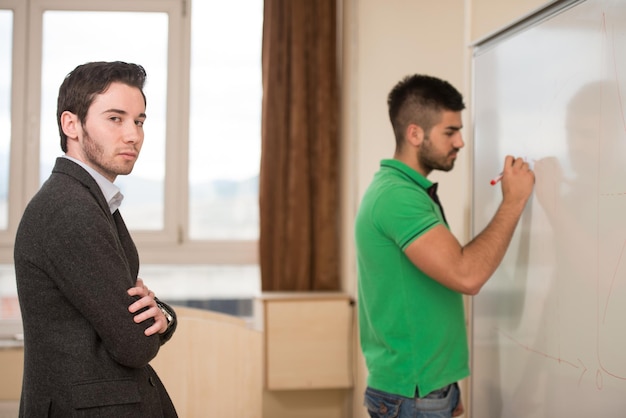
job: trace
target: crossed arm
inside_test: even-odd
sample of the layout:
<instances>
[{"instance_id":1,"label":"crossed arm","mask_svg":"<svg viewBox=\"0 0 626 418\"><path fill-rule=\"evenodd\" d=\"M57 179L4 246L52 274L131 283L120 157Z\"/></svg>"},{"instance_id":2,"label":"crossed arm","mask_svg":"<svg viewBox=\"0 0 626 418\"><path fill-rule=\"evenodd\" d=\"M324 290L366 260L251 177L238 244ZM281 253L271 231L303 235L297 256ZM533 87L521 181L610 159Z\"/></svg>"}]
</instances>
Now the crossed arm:
<instances>
[{"instance_id":1,"label":"crossed arm","mask_svg":"<svg viewBox=\"0 0 626 418\"><path fill-rule=\"evenodd\" d=\"M157 304L155 294L145 284L141 278L138 278L134 287L129 288L127 293L131 296L136 296L140 298L129 306L129 312L133 313L140 312L134 316L134 323L140 323L154 317L154 323L144 331L145 335L149 336L157 333L162 334L166 332L171 326L163 313Z\"/></svg>"}]
</instances>

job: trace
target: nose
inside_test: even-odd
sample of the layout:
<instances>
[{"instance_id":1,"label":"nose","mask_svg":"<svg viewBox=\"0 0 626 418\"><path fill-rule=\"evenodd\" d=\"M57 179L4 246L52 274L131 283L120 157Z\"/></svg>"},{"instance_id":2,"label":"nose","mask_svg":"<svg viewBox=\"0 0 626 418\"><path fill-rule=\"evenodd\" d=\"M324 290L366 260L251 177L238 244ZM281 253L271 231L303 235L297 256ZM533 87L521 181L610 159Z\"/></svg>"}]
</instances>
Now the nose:
<instances>
[{"instance_id":1,"label":"nose","mask_svg":"<svg viewBox=\"0 0 626 418\"><path fill-rule=\"evenodd\" d=\"M461 133L459 131L457 135L456 135L453 143L454 147L459 149L463 148L465 144Z\"/></svg>"},{"instance_id":2,"label":"nose","mask_svg":"<svg viewBox=\"0 0 626 418\"><path fill-rule=\"evenodd\" d=\"M143 141L143 128L139 126L132 120L124 125L123 137L123 141L127 143L135 143Z\"/></svg>"}]
</instances>

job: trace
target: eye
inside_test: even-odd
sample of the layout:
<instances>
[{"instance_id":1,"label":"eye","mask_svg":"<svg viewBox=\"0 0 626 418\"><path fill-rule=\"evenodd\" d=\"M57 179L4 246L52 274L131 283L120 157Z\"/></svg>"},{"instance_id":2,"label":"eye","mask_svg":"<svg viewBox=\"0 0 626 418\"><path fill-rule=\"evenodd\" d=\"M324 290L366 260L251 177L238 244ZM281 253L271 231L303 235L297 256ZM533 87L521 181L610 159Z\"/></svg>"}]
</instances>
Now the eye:
<instances>
[{"instance_id":1,"label":"eye","mask_svg":"<svg viewBox=\"0 0 626 418\"><path fill-rule=\"evenodd\" d=\"M118 116L111 116L109 119L114 122L120 122L121 120L122 119Z\"/></svg>"},{"instance_id":2,"label":"eye","mask_svg":"<svg viewBox=\"0 0 626 418\"><path fill-rule=\"evenodd\" d=\"M141 127L143 127L144 123L144 121L142 120L136 120L135 122L136 126Z\"/></svg>"}]
</instances>

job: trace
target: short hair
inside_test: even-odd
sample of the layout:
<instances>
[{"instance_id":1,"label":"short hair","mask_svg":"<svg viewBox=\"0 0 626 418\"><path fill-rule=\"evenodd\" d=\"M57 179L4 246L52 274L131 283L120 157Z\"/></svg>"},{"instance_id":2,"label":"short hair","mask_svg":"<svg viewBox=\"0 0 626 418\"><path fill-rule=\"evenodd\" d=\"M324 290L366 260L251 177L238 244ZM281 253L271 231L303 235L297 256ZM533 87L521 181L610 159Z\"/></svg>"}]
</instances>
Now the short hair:
<instances>
[{"instance_id":1,"label":"short hair","mask_svg":"<svg viewBox=\"0 0 626 418\"><path fill-rule=\"evenodd\" d=\"M145 69L139 65L117 61L112 62L90 62L78 66L66 76L60 87L57 102L57 121L59 129L61 149L67 153L67 137L63 131L61 124L61 116L63 112L68 111L76 115L82 126L85 121L89 109L96 95L104 93L112 82L119 82L139 89L146 105L146 99L143 89L146 78Z\"/></svg>"},{"instance_id":2,"label":"short hair","mask_svg":"<svg viewBox=\"0 0 626 418\"><path fill-rule=\"evenodd\" d=\"M387 101L390 119L396 140L396 145L398 149L403 145L406 130L409 124L415 124L421 127L427 134L439 120L440 112L445 110L452 111L462 111L465 107L462 95L448 82L432 76L416 74L416 75L407 76L397 83L389 93Z\"/></svg>"}]
</instances>

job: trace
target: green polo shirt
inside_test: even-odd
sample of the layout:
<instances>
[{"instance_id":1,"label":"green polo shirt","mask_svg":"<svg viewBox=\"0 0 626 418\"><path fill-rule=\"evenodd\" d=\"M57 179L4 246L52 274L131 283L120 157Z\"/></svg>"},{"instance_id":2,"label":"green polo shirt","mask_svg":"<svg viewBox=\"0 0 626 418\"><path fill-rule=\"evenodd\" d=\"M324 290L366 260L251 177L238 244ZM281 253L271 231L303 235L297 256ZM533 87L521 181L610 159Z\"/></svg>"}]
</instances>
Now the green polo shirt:
<instances>
[{"instance_id":1,"label":"green polo shirt","mask_svg":"<svg viewBox=\"0 0 626 418\"><path fill-rule=\"evenodd\" d=\"M383 160L363 198L356 217L355 234L357 252L359 329L361 345L369 373L368 386L382 391L407 397L414 397L417 388L422 397L432 391L469 376L469 357L462 295L436 282L416 267L403 252L416 239L437 225L446 225L438 205L428 196L427 189L433 184L428 179L398 160Z\"/></svg>"}]
</instances>

